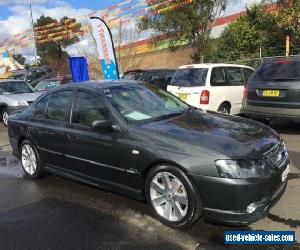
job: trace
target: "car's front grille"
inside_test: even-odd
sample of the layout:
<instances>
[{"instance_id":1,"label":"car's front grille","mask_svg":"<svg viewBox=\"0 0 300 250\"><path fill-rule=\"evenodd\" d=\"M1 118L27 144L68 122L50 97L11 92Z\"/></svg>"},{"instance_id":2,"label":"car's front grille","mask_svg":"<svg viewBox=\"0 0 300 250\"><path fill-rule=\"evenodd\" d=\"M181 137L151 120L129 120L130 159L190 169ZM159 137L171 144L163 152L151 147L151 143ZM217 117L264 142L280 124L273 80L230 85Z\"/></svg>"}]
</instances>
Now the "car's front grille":
<instances>
[{"instance_id":1,"label":"car's front grille","mask_svg":"<svg viewBox=\"0 0 300 250\"><path fill-rule=\"evenodd\" d=\"M288 160L288 154L287 149L283 141L280 141L278 144L264 154L277 168L282 168Z\"/></svg>"}]
</instances>

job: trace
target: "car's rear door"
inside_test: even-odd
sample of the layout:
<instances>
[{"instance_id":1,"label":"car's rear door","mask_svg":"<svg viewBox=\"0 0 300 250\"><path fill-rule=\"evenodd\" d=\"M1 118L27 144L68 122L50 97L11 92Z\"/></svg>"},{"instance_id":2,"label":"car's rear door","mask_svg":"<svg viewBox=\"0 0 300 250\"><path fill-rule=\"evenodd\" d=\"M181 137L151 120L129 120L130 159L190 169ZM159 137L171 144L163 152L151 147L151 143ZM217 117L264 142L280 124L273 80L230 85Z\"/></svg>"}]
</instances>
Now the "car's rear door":
<instances>
[{"instance_id":1,"label":"car's rear door","mask_svg":"<svg viewBox=\"0 0 300 250\"><path fill-rule=\"evenodd\" d=\"M69 89L70 90L64 90L53 93L44 97L35 105L33 117L30 119L29 128L30 139L34 141L38 147L41 157L44 163L56 166L63 166L63 148L64 150L66 136L65 131L66 120L68 105L69 107L73 94L73 90Z\"/></svg>"},{"instance_id":2,"label":"car's rear door","mask_svg":"<svg viewBox=\"0 0 300 250\"><path fill-rule=\"evenodd\" d=\"M277 59L270 61L264 63L250 80L248 84L248 88L247 103L251 105L274 108L300 109L300 60L296 59L291 59L286 58L282 59Z\"/></svg>"},{"instance_id":3,"label":"car's rear door","mask_svg":"<svg viewBox=\"0 0 300 250\"><path fill-rule=\"evenodd\" d=\"M226 72L229 85L228 92L229 90L228 100L231 104L231 113L233 114L237 114L242 112L242 108L243 94L245 82L243 71L244 70L240 67L226 67Z\"/></svg>"}]
</instances>

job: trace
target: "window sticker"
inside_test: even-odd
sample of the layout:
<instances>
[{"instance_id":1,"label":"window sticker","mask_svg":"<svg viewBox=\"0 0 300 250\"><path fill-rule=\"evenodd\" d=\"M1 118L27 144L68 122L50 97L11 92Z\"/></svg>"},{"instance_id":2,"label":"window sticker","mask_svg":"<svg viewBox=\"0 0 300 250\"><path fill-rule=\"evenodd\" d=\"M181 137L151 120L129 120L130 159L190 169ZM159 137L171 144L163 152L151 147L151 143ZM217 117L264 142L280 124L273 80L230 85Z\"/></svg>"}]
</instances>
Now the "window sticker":
<instances>
[{"instance_id":1,"label":"window sticker","mask_svg":"<svg viewBox=\"0 0 300 250\"><path fill-rule=\"evenodd\" d=\"M145 120L151 118L151 116L146 115L137 111L135 111L131 113L126 115L127 118L138 121L141 120Z\"/></svg>"}]
</instances>

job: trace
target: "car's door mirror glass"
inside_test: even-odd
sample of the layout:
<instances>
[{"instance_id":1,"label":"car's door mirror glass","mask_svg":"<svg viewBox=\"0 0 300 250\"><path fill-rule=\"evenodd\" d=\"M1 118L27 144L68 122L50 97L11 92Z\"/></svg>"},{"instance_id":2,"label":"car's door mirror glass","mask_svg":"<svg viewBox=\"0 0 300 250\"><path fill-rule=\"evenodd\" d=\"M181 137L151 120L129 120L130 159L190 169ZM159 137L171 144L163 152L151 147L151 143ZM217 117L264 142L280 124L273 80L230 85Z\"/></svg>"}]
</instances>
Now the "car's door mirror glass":
<instances>
[{"instance_id":1,"label":"car's door mirror glass","mask_svg":"<svg viewBox=\"0 0 300 250\"><path fill-rule=\"evenodd\" d=\"M112 125L110 121L106 120L94 120L96 121L92 121L90 125L92 129L92 130L97 131L107 131L111 129L112 129Z\"/></svg>"}]
</instances>

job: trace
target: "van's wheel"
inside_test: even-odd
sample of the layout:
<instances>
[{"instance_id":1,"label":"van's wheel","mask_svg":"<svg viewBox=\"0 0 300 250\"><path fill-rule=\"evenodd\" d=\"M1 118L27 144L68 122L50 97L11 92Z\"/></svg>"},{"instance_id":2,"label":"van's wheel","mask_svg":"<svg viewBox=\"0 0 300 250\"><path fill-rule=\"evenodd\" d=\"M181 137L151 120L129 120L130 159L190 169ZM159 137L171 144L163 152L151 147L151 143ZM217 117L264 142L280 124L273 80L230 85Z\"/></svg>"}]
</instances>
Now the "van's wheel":
<instances>
[{"instance_id":1,"label":"van's wheel","mask_svg":"<svg viewBox=\"0 0 300 250\"><path fill-rule=\"evenodd\" d=\"M231 109L230 105L229 105L225 103L223 103L223 105L222 103L218 109L218 112L226 114L230 114L231 110Z\"/></svg>"},{"instance_id":2,"label":"van's wheel","mask_svg":"<svg viewBox=\"0 0 300 250\"><path fill-rule=\"evenodd\" d=\"M7 108L5 108L2 110L1 117L2 121L5 127L6 126L7 128L8 122L8 116L9 116Z\"/></svg>"},{"instance_id":3,"label":"van's wheel","mask_svg":"<svg viewBox=\"0 0 300 250\"><path fill-rule=\"evenodd\" d=\"M33 179L37 179L43 175L43 170L40 158L38 153L35 147L30 141L26 140L25 139L22 143L20 148L21 160L22 167L24 171L27 176Z\"/></svg>"},{"instance_id":4,"label":"van's wheel","mask_svg":"<svg viewBox=\"0 0 300 250\"><path fill-rule=\"evenodd\" d=\"M203 205L199 193L185 173L178 168L173 166L161 165L150 170L146 178L145 188L145 192L148 204L150 205L157 218L163 223L174 228L183 228L192 225L201 215L203 211Z\"/></svg>"}]
</instances>

